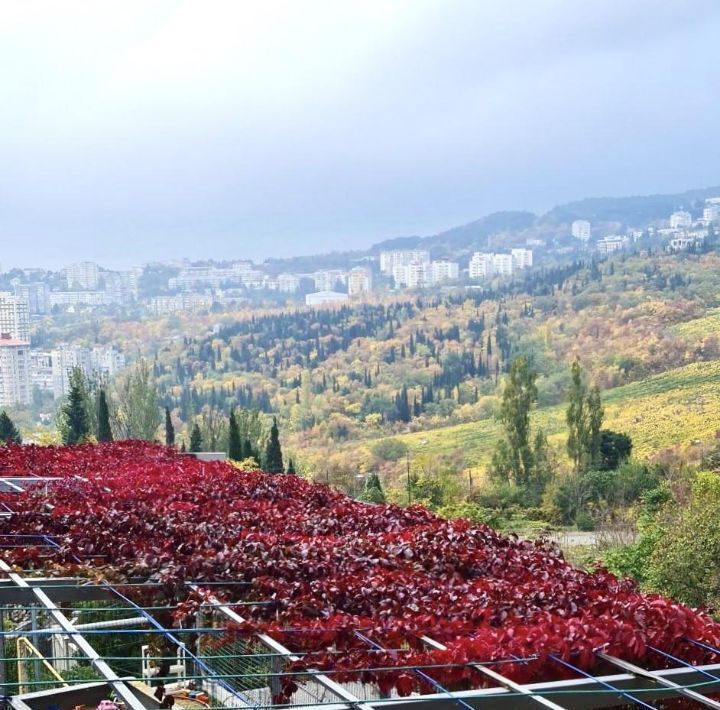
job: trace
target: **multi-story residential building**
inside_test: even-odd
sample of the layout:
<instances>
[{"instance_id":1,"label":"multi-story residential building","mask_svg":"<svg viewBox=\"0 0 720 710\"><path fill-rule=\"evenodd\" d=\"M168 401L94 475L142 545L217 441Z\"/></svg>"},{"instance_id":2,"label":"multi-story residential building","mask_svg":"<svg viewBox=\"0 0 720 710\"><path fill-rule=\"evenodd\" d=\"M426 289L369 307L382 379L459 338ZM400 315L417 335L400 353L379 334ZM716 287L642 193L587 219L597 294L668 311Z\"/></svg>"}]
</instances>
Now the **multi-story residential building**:
<instances>
[{"instance_id":1,"label":"multi-story residential building","mask_svg":"<svg viewBox=\"0 0 720 710\"><path fill-rule=\"evenodd\" d=\"M47 315L50 311L49 288L47 284L43 282L33 282L29 283L14 283L14 295L18 298L28 301L29 315Z\"/></svg>"},{"instance_id":2,"label":"multi-story residential building","mask_svg":"<svg viewBox=\"0 0 720 710\"><path fill-rule=\"evenodd\" d=\"M708 225L716 222L720 222L720 204L711 203L705 205L703 212L703 220L704 224Z\"/></svg>"},{"instance_id":3,"label":"multi-story residential building","mask_svg":"<svg viewBox=\"0 0 720 710\"><path fill-rule=\"evenodd\" d=\"M177 289L188 291L201 287L221 288L226 286L243 285L249 288L262 288L264 273L253 268L252 262L243 261L234 263L227 267L220 268L212 265L208 266L188 266L182 269L179 275L168 280L168 287L173 290Z\"/></svg>"},{"instance_id":4,"label":"multi-story residential building","mask_svg":"<svg viewBox=\"0 0 720 710\"><path fill-rule=\"evenodd\" d=\"M346 302L349 297L346 293L331 291L321 291L317 292L306 294L305 299L305 303L312 306L334 304Z\"/></svg>"},{"instance_id":5,"label":"multi-story residential building","mask_svg":"<svg viewBox=\"0 0 720 710\"><path fill-rule=\"evenodd\" d=\"M335 291L338 285L346 286L348 275L344 270L335 269L316 271L312 276L315 287L318 292L323 291Z\"/></svg>"},{"instance_id":6,"label":"multi-story residential building","mask_svg":"<svg viewBox=\"0 0 720 710\"><path fill-rule=\"evenodd\" d=\"M606 255L623 249L628 245L629 241L627 237L618 235L611 235L597 241L597 250L602 255Z\"/></svg>"},{"instance_id":7,"label":"multi-story residential building","mask_svg":"<svg viewBox=\"0 0 720 710\"><path fill-rule=\"evenodd\" d=\"M31 349L29 355L29 374L31 390L37 388L44 391L53 392L53 379L52 356L51 351L46 351Z\"/></svg>"},{"instance_id":8,"label":"multi-story residential building","mask_svg":"<svg viewBox=\"0 0 720 710\"><path fill-rule=\"evenodd\" d=\"M514 248L510 250L514 269L522 270L523 269L532 267L533 263L533 252L531 249L519 248Z\"/></svg>"},{"instance_id":9,"label":"multi-story residential building","mask_svg":"<svg viewBox=\"0 0 720 710\"><path fill-rule=\"evenodd\" d=\"M82 261L70 265L64 269L68 290L97 290L100 278L100 269L97 263L87 261Z\"/></svg>"},{"instance_id":10,"label":"multi-story residential building","mask_svg":"<svg viewBox=\"0 0 720 710\"><path fill-rule=\"evenodd\" d=\"M405 265L398 265L393 268L392 275L396 288L419 288L428 285L430 278L430 266L429 262L422 262L416 261Z\"/></svg>"},{"instance_id":11,"label":"multi-story residential building","mask_svg":"<svg viewBox=\"0 0 720 710\"><path fill-rule=\"evenodd\" d=\"M212 306L214 299L211 295L195 293L183 293L176 296L168 296L154 297L148 300L146 304L150 311L157 315L166 315L177 312L186 311L201 311L208 310Z\"/></svg>"},{"instance_id":12,"label":"multi-story residential building","mask_svg":"<svg viewBox=\"0 0 720 710\"><path fill-rule=\"evenodd\" d=\"M571 233L573 237L587 243L591 237L591 222L580 219L572 222L571 229Z\"/></svg>"},{"instance_id":13,"label":"multi-story residential building","mask_svg":"<svg viewBox=\"0 0 720 710\"><path fill-rule=\"evenodd\" d=\"M349 296L353 296L368 292L372 290L372 272L369 268L358 266L349 271L347 283Z\"/></svg>"},{"instance_id":14,"label":"multi-story residential building","mask_svg":"<svg viewBox=\"0 0 720 710\"><path fill-rule=\"evenodd\" d=\"M430 283L434 285L456 280L459 278L459 263L446 260L438 260L430 262Z\"/></svg>"},{"instance_id":15,"label":"multi-story residential building","mask_svg":"<svg viewBox=\"0 0 720 710\"><path fill-rule=\"evenodd\" d=\"M511 276L514 270L514 262L512 254L493 254L493 266L495 273L501 276Z\"/></svg>"},{"instance_id":16,"label":"multi-story residential building","mask_svg":"<svg viewBox=\"0 0 720 710\"><path fill-rule=\"evenodd\" d=\"M12 339L22 341L29 341L29 307L28 300L24 298L18 297L6 292L0 292L0 335L4 334Z\"/></svg>"},{"instance_id":17,"label":"multi-story residential building","mask_svg":"<svg viewBox=\"0 0 720 710\"><path fill-rule=\"evenodd\" d=\"M689 228L692 224L692 217L690 213L680 209L679 211L673 212L670 217L670 227L673 229L682 229Z\"/></svg>"},{"instance_id":18,"label":"multi-story residential building","mask_svg":"<svg viewBox=\"0 0 720 710\"><path fill-rule=\"evenodd\" d=\"M285 273L286 274L280 274L277 278L277 287L279 291L289 293L299 290L300 284L300 279L297 275Z\"/></svg>"},{"instance_id":19,"label":"multi-story residential building","mask_svg":"<svg viewBox=\"0 0 720 710\"><path fill-rule=\"evenodd\" d=\"M30 403L31 395L29 372L29 342L25 340L18 340L3 332L0 336L0 406L26 405Z\"/></svg>"},{"instance_id":20,"label":"multi-story residential building","mask_svg":"<svg viewBox=\"0 0 720 710\"><path fill-rule=\"evenodd\" d=\"M81 305L97 307L120 303L112 292L97 290L87 290L83 291L52 291L49 295L50 308L57 306L61 308Z\"/></svg>"},{"instance_id":21,"label":"multi-story residential building","mask_svg":"<svg viewBox=\"0 0 720 710\"><path fill-rule=\"evenodd\" d=\"M56 398L61 397L69 391L70 383L70 374L74 368L79 367L87 377L102 380L110 379L119 373L125 366L125 359L123 354L112 348L97 347L92 349L63 345L51 351L53 392Z\"/></svg>"},{"instance_id":22,"label":"multi-story residential building","mask_svg":"<svg viewBox=\"0 0 720 710\"><path fill-rule=\"evenodd\" d=\"M381 252L380 257L380 269L383 274L392 275L396 266L407 266L413 263L429 264L430 260L430 255L428 250L414 249L416 250L394 250Z\"/></svg>"},{"instance_id":23,"label":"multi-story residential building","mask_svg":"<svg viewBox=\"0 0 720 710\"><path fill-rule=\"evenodd\" d=\"M469 264L469 279L486 279L492 277L494 274L494 265L493 254L480 252L475 252L471 258Z\"/></svg>"},{"instance_id":24,"label":"multi-story residential building","mask_svg":"<svg viewBox=\"0 0 720 710\"><path fill-rule=\"evenodd\" d=\"M138 275L137 271L105 271L101 273L105 286L105 290L109 295L110 300L114 303L126 305L130 304L136 301L138 297Z\"/></svg>"}]
</instances>

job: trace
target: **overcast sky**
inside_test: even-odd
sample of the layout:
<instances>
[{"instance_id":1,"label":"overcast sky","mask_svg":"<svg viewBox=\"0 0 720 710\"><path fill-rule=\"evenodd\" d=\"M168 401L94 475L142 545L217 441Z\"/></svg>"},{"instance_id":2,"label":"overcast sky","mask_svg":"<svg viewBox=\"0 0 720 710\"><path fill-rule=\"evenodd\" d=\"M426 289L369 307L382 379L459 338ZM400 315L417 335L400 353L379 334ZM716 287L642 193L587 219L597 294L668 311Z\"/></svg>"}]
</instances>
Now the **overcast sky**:
<instances>
[{"instance_id":1,"label":"overcast sky","mask_svg":"<svg viewBox=\"0 0 720 710\"><path fill-rule=\"evenodd\" d=\"M161 258L256 258L363 247L387 237L434 233L500 209L546 210L558 203L589 196L670 192L720 183L720 86L718 56L719 0L331 0L133 1L99 2L0 0L0 261L2 267L38 265L54 267L85 257L116 267Z\"/></svg>"}]
</instances>

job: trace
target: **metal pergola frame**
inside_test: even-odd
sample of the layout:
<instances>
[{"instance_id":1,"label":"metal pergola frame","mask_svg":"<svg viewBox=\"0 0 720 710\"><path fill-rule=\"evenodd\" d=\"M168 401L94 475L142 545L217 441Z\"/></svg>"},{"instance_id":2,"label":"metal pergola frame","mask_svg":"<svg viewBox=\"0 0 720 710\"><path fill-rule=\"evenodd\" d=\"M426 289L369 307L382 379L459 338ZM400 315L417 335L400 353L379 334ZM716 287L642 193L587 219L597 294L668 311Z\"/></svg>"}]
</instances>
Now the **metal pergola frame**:
<instances>
[{"instance_id":1,"label":"metal pergola frame","mask_svg":"<svg viewBox=\"0 0 720 710\"><path fill-rule=\"evenodd\" d=\"M669 699L686 699L706 707L720 709L720 701L705 696L720 693L720 663L696 666L650 646L651 650L675 664L660 670L650 670L597 650L597 659L619 671L614 674L596 676L581 670L565 659L550 655L551 659L578 676L569 680L529 683L517 683L496 670L499 664L471 663L467 666L487 678L488 687L457 691L445 689L418 666L409 670L427 685L431 685L437 692L398 697L364 699L320 670L313 669L310 660L301 675L319 686L331 696L327 701L301 707L368 710L440 710L451 707L486 709L529 710L542 707L552 710L580 710L628 705L653 708L652 703ZM100 629L87 630L72 622L58 605L76 602L116 602L114 609L127 609L130 618L123 621L150 628L142 632L161 634L169 641L187 650L180 637L187 632L223 632L223 628L180 629L163 627L148 610L153 608L139 606L122 591L126 586L152 588L152 583L140 580L115 585L70 577L37 577L16 570L0 558L0 606L15 605L42 609L57 626L28 632L28 636L59 633L66 635L107 683L131 710L143 710L147 707L131 684L135 680L119 676L94 648L86 636L99 633L116 634L133 632L96 624ZM202 676L225 689L234 702L231 707L268 708L234 687L227 677L213 669L202 657L187 652ZM213 582L197 581L184 583L193 591L204 590L204 607L223 616L230 625L243 625L246 620L235 610L236 604L223 602L206 590ZM303 654L294 652L269 634L257 633L252 638L273 656L291 663L302 660ZM33 544L30 539L38 540L38 545L58 549L57 543L48 536L19 536L7 548ZM426 635L419 638L429 649L446 650L443 644ZM386 649L357 631L355 637L379 651ZM696 641L688 641L720 658L720 650ZM10 632L0 631L0 651ZM12 702L12 695L3 688L1 693ZM528 659L508 659L509 663L522 663ZM218 584L233 585L219 580Z\"/></svg>"}]
</instances>

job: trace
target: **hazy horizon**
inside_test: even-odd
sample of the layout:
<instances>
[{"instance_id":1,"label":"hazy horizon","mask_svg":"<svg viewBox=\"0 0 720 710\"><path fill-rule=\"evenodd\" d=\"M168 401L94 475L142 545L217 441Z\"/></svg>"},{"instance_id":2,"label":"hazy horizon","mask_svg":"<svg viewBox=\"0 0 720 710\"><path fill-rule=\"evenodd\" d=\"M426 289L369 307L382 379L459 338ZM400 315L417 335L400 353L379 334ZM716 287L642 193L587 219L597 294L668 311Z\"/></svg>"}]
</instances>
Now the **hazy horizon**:
<instances>
[{"instance_id":1,"label":"hazy horizon","mask_svg":"<svg viewBox=\"0 0 720 710\"><path fill-rule=\"evenodd\" d=\"M0 15L0 155L0 262L3 268L37 266L56 268L84 258L115 268L168 258L255 259L357 249L397 236L434 234L499 210L518 209L543 213L557 204L585 197L669 193L717 184L720 106L714 99L714 40L720 27L720 5L707 0L619 3L543 0L536 3L412 2L201 3L165 1L96 6L76 3L4 3Z\"/></svg>"}]
</instances>

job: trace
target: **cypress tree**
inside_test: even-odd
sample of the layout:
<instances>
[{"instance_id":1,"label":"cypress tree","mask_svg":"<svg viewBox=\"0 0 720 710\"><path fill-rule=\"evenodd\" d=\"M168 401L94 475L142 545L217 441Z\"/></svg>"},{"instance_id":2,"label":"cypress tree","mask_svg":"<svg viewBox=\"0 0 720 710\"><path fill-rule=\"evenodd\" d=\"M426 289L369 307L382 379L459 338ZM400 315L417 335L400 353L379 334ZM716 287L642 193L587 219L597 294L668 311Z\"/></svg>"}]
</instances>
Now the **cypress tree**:
<instances>
[{"instance_id":1,"label":"cypress tree","mask_svg":"<svg viewBox=\"0 0 720 710\"><path fill-rule=\"evenodd\" d=\"M234 410L231 410L229 418L228 441L228 456L231 460L238 461L243 460L243 446L237 421Z\"/></svg>"},{"instance_id":2,"label":"cypress tree","mask_svg":"<svg viewBox=\"0 0 720 710\"><path fill-rule=\"evenodd\" d=\"M169 447L173 447L175 443L175 432L173 424L169 407L165 407L165 444Z\"/></svg>"},{"instance_id":3,"label":"cypress tree","mask_svg":"<svg viewBox=\"0 0 720 710\"><path fill-rule=\"evenodd\" d=\"M89 433L89 423L85 403L84 380L82 372L79 368L74 368L70 376L70 389L67 400L61 411L64 425L62 435L64 445L70 445L77 444L85 440Z\"/></svg>"},{"instance_id":4,"label":"cypress tree","mask_svg":"<svg viewBox=\"0 0 720 710\"><path fill-rule=\"evenodd\" d=\"M0 441L6 445L13 444L21 445L22 441L21 435L18 430L10 418L4 410L0 414Z\"/></svg>"},{"instance_id":5,"label":"cypress tree","mask_svg":"<svg viewBox=\"0 0 720 710\"><path fill-rule=\"evenodd\" d=\"M106 394L104 389L100 389L98 397L98 423L97 438L99 442L113 442L113 437L110 425L109 409L107 401Z\"/></svg>"},{"instance_id":6,"label":"cypress tree","mask_svg":"<svg viewBox=\"0 0 720 710\"><path fill-rule=\"evenodd\" d=\"M385 496L377 473L375 472L369 474L365 482L364 488L360 496L360 499L366 502L375 503L385 503Z\"/></svg>"},{"instance_id":7,"label":"cypress tree","mask_svg":"<svg viewBox=\"0 0 720 710\"><path fill-rule=\"evenodd\" d=\"M286 473L289 474L295 475L297 473L296 472L292 458L289 458Z\"/></svg>"},{"instance_id":8,"label":"cypress tree","mask_svg":"<svg viewBox=\"0 0 720 710\"><path fill-rule=\"evenodd\" d=\"M269 438L266 446L265 459L265 468L268 473L276 474L283 473L284 469L279 434L276 417L273 417L273 423L271 429Z\"/></svg>"},{"instance_id":9,"label":"cypress tree","mask_svg":"<svg viewBox=\"0 0 720 710\"><path fill-rule=\"evenodd\" d=\"M191 430L190 441L190 445L189 450L194 453L199 452L202 450L203 443L202 436L200 429L197 423L194 423Z\"/></svg>"}]
</instances>

